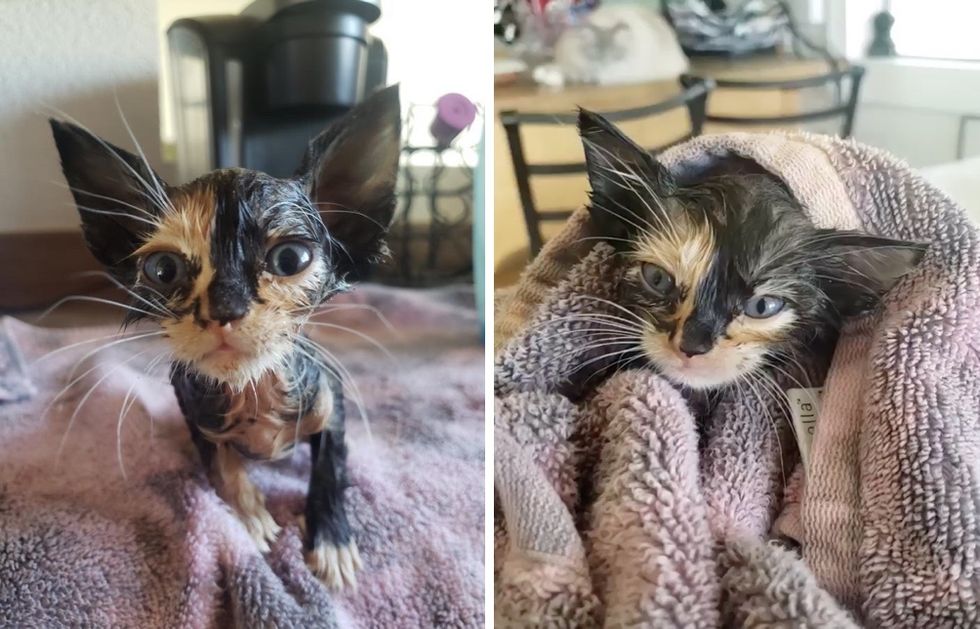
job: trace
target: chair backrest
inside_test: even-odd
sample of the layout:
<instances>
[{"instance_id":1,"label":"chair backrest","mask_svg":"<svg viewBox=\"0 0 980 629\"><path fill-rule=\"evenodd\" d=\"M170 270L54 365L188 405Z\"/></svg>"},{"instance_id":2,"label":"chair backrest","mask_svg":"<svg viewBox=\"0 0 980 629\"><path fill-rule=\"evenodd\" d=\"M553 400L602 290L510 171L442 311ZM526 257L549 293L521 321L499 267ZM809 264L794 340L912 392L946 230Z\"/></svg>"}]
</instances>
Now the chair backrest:
<instances>
[{"instance_id":1,"label":"chair backrest","mask_svg":"<svg viewBox=\"0 0 980 629\"><path fill-rule=\"evenodd\" d=\"M840 117L842 121L840 133L842 137L847 137L851 134L861 81L864 74L864 67L856 65L852 65L846 68L817 76L798 79L753 81L729 80L714 79L716 89L775 91L789 91L833 85L836 89L836 97L833 105L804 112L771 116L723 116L706 112L705 118L706 122L737 126L788 126ZM683 86L700 84L705 78L692 75L683 75L680 80ZM845 97L843 83L850 83Z\"/></svg>"},{"instance_id":2,"label":"chair backrest","mask_svg":"<svg viewBox=\"0 0 980 629\"><path fill-rule=\"evenodd\" d=\"M577 114L533 113L520 113L516 111L502 111L500 116L506 135L512 159L520 201L526 224L532 258L539 252L543 244L541 225L543 221L563 220L572 214L573 209L538 211L531 188L531 177L577 174L586 172L586 162L570 163L528 163L520 130L521 125L535 125L550 126L573 125L577 124ZM690 121L690 132L666 144L649 150L654 153L701 134L705 118L706 99L713 85L712 79L690 79L679 95L650 105L614 111L599 112L611 122L629 121L662 114L675 109L686 108Z\"/></svg>"}]
</instances>

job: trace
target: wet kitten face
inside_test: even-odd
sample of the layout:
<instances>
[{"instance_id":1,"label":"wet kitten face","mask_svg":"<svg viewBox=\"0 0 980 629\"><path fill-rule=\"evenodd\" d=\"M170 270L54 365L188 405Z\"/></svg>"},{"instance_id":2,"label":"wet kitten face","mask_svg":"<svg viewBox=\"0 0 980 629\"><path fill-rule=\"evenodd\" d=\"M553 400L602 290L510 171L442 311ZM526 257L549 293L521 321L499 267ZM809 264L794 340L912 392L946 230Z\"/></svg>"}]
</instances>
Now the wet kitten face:
<instances>
[{"instance_id":1,"label":"wet kitten face","mask_svg":"<svg viewBox=\"0 0 980 629\"><path fill-rule=\"evenodd\" d=\"M152 318L165 330L175 360L238 389L289 357L300 325L316 306L343 289L384 252L383 236L394 212L394 188L400 148L400 113L397 88L388 88L369 98L313 141L296 177L281 180L258 172L239 169L218 170L180 187L167 186L136 156L108 144L74 125L51 121L66 178L79 207L86 239L92 252L127 289L133 309L127 319Z\"/></svg>"},{"instance_id":2,"label":"wet kitten face","mask_svg":"<svg viewBox=\"0 0 980 629\"><path fill-rule=\"evenodd\" d=\"M832 338L844 318L870 310L890 287L922 257L922 246L853 232L815 229L781 181L764 174L718 175L690 185L678 186L668 171L599 116L582 111L580 127L585 147L592 190L590 212L596 228L629 261L620 289L620 302L638 317L630 319L643 354L669 379L694 389L711 389L730 384L769 364L784 369L816 341Z\"/></svg>"}]
</instances>

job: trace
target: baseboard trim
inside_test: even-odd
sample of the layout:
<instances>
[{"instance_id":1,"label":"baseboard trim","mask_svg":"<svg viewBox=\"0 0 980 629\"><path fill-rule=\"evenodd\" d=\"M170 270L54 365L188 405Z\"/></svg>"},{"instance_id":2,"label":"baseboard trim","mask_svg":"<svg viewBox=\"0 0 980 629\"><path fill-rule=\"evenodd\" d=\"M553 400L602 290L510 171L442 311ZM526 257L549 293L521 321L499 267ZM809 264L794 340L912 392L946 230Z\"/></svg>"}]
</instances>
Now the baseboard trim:
<instances>
[{"instance_id":1,"label":"baseboard trim","mask_svg":"<svg viewBox=\"0 0 980 629\"><path fill-rule=\"evenodd\" d=\"M80 231L57 232L8 233L0 235L0 312L14 312L44 308L69 295L89 295L106 291L112 287L106 278L84 274L86 272L104 270L88 250Z\"/></svg>"}]
</instances>

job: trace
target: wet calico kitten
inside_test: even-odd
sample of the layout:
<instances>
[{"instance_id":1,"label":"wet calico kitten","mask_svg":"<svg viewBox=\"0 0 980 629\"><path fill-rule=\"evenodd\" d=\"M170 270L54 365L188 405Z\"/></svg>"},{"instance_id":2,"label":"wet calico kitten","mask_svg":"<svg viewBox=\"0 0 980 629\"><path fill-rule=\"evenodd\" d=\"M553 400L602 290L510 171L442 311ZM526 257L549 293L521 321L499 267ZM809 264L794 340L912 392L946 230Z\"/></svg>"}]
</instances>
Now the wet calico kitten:
<instances>
[{"instance_id":1,"label":"wet calico kitten","mask_svg":"<svg viewBox=\"0 0 980 629\"><path fill-rule=\"evenodd\" d=\"M767 173L717 174L683 186L661 164L600 116L582 110L579 121L591 187L590 215L597 232L627 258L628 267L620 287L620 303L635 316L624 316L620 326L633 341L630 351L635 350L671 381L693 390L712 390L746 379L765 367L784 368L833 344L842 321L872 309L884 293L922 257L924 246L860 233L815 228L783 183Z\"/></svg>"},{"instance_id":2,"label":"wet calico kitten","mask_svg":"<svg viewBox=\"0 0 980 629\"><path fill-rule=\"evenodd\" d=\"M313 461L304 521L307 565L324 581L334 587L352 583L360 560L345 512L346 456L342 386L336 373L319 360L316 347L299 328L318 305L344 289L386 250L382 239L395 209L394 189L400 148L400 113L397 86L375 93L312 141L297 175L286 180L243 169L217 170L183 186L169 186L150 170L145 160L103 141L75 125L50 121L64 172L80 212L84 234L91 251L127 289L132 298L128 319L151 318L163 327L174 358L170 377L192 438L220 496L232 506L262 551L276 538L280 528L267 511L260 491L250 482L244 464L246 459L272 460L284 456L299 438L309 439Z\"/></svg>"}]
</instances>

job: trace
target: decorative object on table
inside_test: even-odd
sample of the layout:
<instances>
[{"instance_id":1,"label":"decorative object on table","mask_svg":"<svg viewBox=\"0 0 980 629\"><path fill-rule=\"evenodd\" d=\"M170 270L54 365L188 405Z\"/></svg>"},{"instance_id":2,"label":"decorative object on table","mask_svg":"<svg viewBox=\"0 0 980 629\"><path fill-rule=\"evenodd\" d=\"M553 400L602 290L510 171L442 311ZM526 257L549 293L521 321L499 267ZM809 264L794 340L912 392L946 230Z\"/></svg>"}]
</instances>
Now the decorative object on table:
<instances>
[{"instance_id":1,"label":"decorative object on table","mask_svg":"<svg viewBox=\"0 0 980 629\"><path fill-rule=\"evenodd\" d=\"M405 286L428 286L472 281L474 253L473 230L474 168L482 158L479 153L480 125L474 124L481 113L479 107L461 94L450 93L441 97L433 104L410 104L404 126L405 142L398 190L399 204L394 221L389 231L390 263L378 269L375 278L387 284Z\"/></svg>"},{"instance_id":2,"label":"decorative object on table","mask_svg":"<svg viewBox=\"0 0 980 629\"><path fill-rule=\"evenodd\" d=\"M580 24L566 28L557 41L554 52L554 64L538 67L535 72L535 79L544 84L581 83L608 85L623 84L675 79L688 69L688 63L669 24L657 11L639 4L604 5L588 13Z\"/></svg>"},{"instance_id":3,"label":"decorative object on table","mask_svg":"<svg viewBox=\"0 0 980 629\"><path fill-rule=\"evenodd\" d=\"M520 28L518 12L515 8L516 0L495 0L494 5L494 37L506 44L513 44L520 35Z\"/></svg>"},{"instance_id":4,"label":"decorative object on table","mask_svg":"<svg viewBox=\"0 0 980 629\"><path fill-rule=\"evenodd\" d=\"M803 56L803 47L828 61L834 69L838 69L826 47L818 45L800 31L786 0L749 0L738 3L722 0L664 0L664 14L675 29L684 52L689 56L740 56L775 52L782 44L789 43L797 55Z\"/></svg>"},{"instance_id":5,"label":"decorative object on table","mask_svg":"<svg viewBox=\"0 0 980 629\"><path fill-rule=\"evenodd\" d=\"M599 0L502 0L495 5L495 33L499 30L504 34L502 41L510 45L516 55L532 66L550 62L554 53L554 47L560 36L566 29L580 24L589 13L599 5ZM507 39L507 33L513 33L513 38ZM501 21L499 29L497 19L498 13Z\"/></svg>"},{"instance_id":6,"label":"decorative object on table","mask_svg":"<svg viewBox=\"0 0 980 629\"><path fill-rule=\"evenodd\" d=\"M872 22L873 30L873 39L869 46L867 53L868 57L884 57L895 56L896 50L891 34L895 19L890 12L890 2L886 1L883 6L883 10L875 15Z\"/></svg>"},{"instance_id":7,"label":"decorative object on table","mask_svg":"<svg viewBox=\"0 0 980 629\"><path fill-rule=\"evenodd\" d=\"M736 56L774 51L784 39L789 25L789 15L783 4L775 0L750 0L734 4L716 0L710 3L705 0L664 0L664 14L673 26L683 50L688 56L711 55Z\"/></svg>"},{"instance_id":8,"label":"decorative object on table","mask_svg":"<svg viewBox=\"0 0 980 629\"><path fill-rule=\"evenodd\" d=\"M449 147L453 140L472 124L476 117L477 110L476 105L464 96L457 93L451 93L441 96L436 103L436 114L429 128L431 134L436 141L436 149L443 150Z\"/></svg>"}]
</instances>

